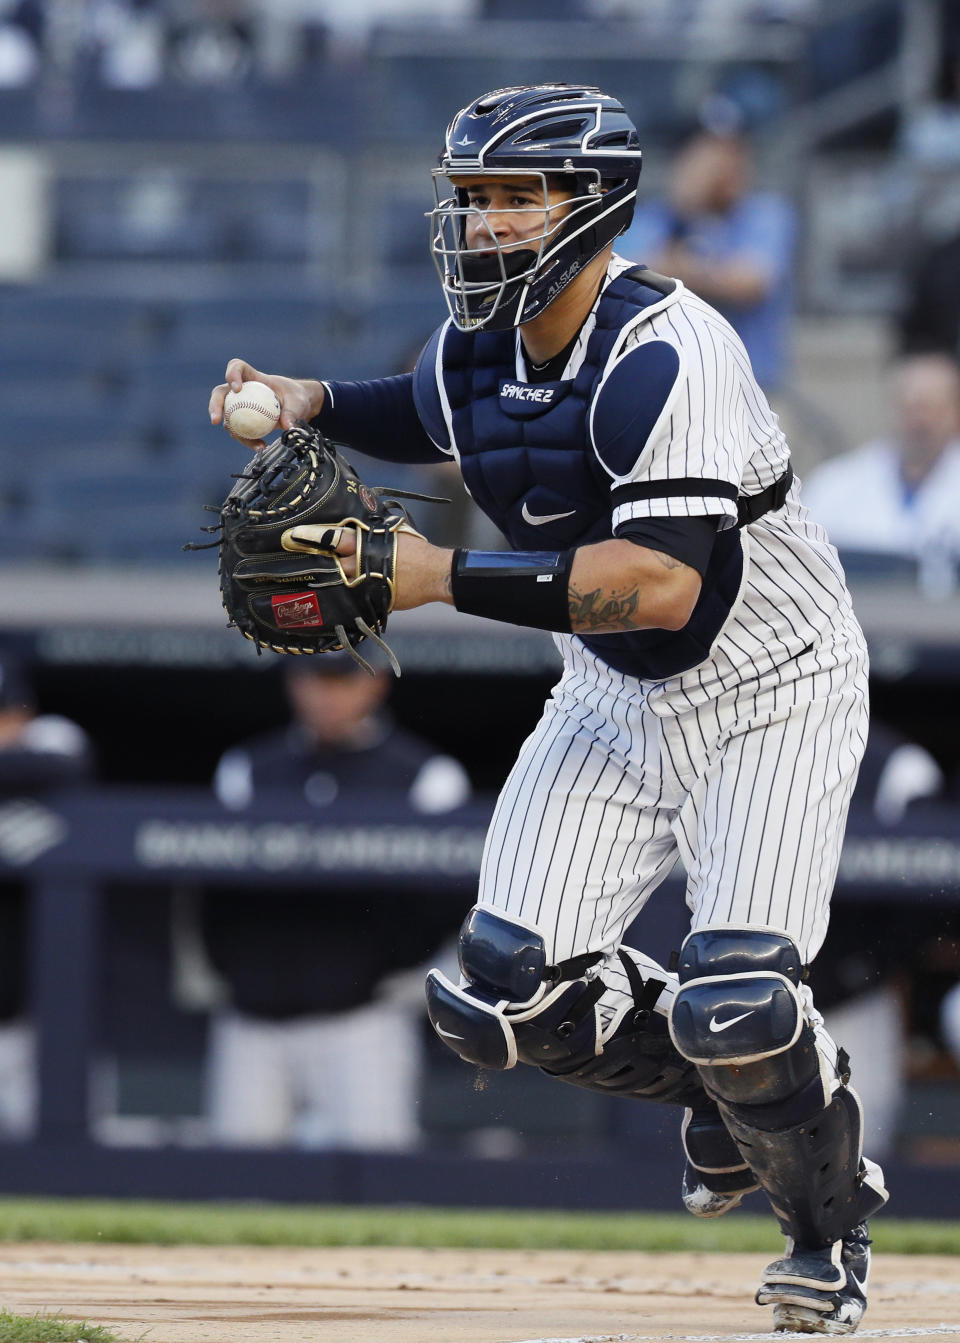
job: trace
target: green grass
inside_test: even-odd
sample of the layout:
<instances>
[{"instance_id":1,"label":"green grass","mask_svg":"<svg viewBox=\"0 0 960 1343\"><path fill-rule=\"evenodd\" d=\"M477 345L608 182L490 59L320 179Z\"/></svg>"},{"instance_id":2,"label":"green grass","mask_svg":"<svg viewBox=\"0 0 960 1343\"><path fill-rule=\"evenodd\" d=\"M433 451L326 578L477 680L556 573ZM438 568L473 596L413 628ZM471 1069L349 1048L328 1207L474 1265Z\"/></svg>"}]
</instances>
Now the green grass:
<instances>
[{"instance_id":1,"label":"green grass","mask_svg":"<svg viewBox=\"0 0 960 1343\"><path fill-rule=\"evenodd\" d=\"M760 1253L781 1248L779 1233L770 1217L739 1212L715 1222L699 1222L685 1214L635 1214L557 1211L479 1210L443 1210L415 1207L314 1206L240 1203L154 1203L123 1201L31 1199L0 1199L0 1242L35 1240L159 1244L298 1246L372 1246L661 1251L747 1251ZM914 1222L878 1217L870 1228L878 1252L960 1254L960 1222Z\"/></svg>"},{"instance_id":2,"label":"green grass","mask_svg":"<svg viewBox=\"0 0 960 1343\"><path fill-rule=\"evenodd\" d=\"M0 1309L0 1343L123 1343L117 1336L99 1326L92 1325L84 1321L68 1320L58 1314L54 1316L36 1315L25 1318Z\"/></svg>"}]
</instances>

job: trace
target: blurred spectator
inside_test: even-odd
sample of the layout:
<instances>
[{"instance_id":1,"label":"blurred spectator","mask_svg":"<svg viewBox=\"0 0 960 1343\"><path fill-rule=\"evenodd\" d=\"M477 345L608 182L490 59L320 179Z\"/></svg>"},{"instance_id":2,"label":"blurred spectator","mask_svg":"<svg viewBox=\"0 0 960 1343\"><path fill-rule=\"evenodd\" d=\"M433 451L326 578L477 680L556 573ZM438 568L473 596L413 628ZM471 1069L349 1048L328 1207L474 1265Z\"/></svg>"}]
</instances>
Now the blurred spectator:
<instances>
[{"instance_id":1,"label":"blurred spectator","mask_svg":"<svg viewBox=\"0 0 960 1343\"><path fill-rule=\"evenodd\" d=\"M232 85L246 78L255 70L256 58L253 25L250 18L250 6L242 0L207 0L199 6L192 0L189 4L174 5L167 40L167 68L170 75L184 83L200 85Z\"/></svg>"},{"instance_id":2,"label":"blurred spectator","mask_svg":"<svg viewBox=\"0 0 960 1343\"><path fill-rule=\"evenodd\" d=\"M934 595L950 587L953 567L960 552L960 364L947 354L910 355L899 362L893 375L894 425L890 436L829 460L813 471L803 487L803 501L841 551L909 557L919 563L921 581Z\"/></svg>"},{"instance_id":3,"label":"blurred spectator","mask_svg":"<svg viewBox=\"0 0 960 1343\"><path fill-rule=\"evenodd\" d=\"M955 0L939 0L938 33L932 41L927 33L930 52L936 52L935 67L929 71L931 85L928 97L907 107L900 131L900 144L905 156L915 164L936 169L960 165L960 11ZM924 9L923 28L927 27L935 7L928 4Z\"/></svg>"},{"instance_id":4,"label":"blurred spectator","mask_svg":"<svg viewBox=\"0 0 960 1343\"><path fill-rule=\"evenodd\" d=\"M11 88L31 84L39 74L43 23L42 9L39 0L15 0L5 3L0 0L0 88Z\"/></svg>"},{"instance_id":5,"label":"blurred spectator","mask_svg":"<svg viewBox=\"0 0 960 1343\"><path fill-rule=\"evenodd\" d=\"M869 809L879 824L886 827L894 827L902 822L916 803L931 799L946 800L946 779L939 765L927 750L895 729L874 717L871 723L867 748L859 773L855 793L855 804Z\"/></svg>"},{"instance_id":6,"label":"blurred spectator","mask_svg":"<svg viewBox=\"0 0 960 1343\"><path fill-rule=\"evenodd\" d=\"M940 1004L939 1020L941 1036L956 1066L960 1068L960 983L956 983L944 996Z\"/></svg>"},{"instance_id":7,"label":"blurred spectator","mask_svg":"<svg viewBox=\"0 0 960 1343\"><path fill-rule=\"evenodd\" d=\"M93 45L100 80L109 87L134 89L152 87L164 79L165 23L158 6L150 0L95 0L90 13L87 40Z\"/></svg>"},{"instance_id":8,"label":"blurred spectator","mask_svg":"<svg viewBox=\"0 0 960 1343\"><path fill-rule=\"evenodd\" d=\"M837 900L832 903L828 936L811 969L811 985L830 1034L850 1055L853 1085L862 1099L867 1126L863 1143L882 1160L893 1149L902 1116L908 1067L908 1034L904 995L912 960L925 934L913 911L904 916L899 907L872 906L870 921L865 923L861 906ZM936 761L924 748L874 718L853 799L854 828L858 809L869 812L882 828L895 827L905 820L914 804L932 799L945 800L945 778Z\"/></svg>"},{"instance_id":9,"label":"blurred spectator","mask_svg":"<svg viewBox=\"0 0 960 1343\"><path fill-rule=\"evenodd\" d=\"M955 0L940 0L939 62L931 99L907 110L899 144L909 165L905 180L924 179L924 169L927 182L945 182L948 192L960 162L960 9ZM899 316L900 347L905 354L940 350L960 359L960 232L948 234L941 227L940 236L915 252L908 276L905 301ZM926 218L931 214L928 203Z\"/></svg>"},{"instance_id":10,"label":"blurred spectator","mask_svg":"<svg viewBox=\"0 0 960 1343\"><path fill-rule=\"evenodd\" d=\"M0 787L6 795L32 794L88 778L92 772L91 746L85 733L77 724L59 715L38 713L29 670L23 663L5 654L0 659Z\"/></svg>"},{"instance_id":11,"label":"blurred spectator","mask_svg":"<svg viewBox=\"0 0 960 1343\"><path fill-rule=\"evenodd\" d=\"M459 23L471 20L476 14L479 0L282 0L282 7L288 12L298 10L303 18L322 23L329 33L331 53L338 58L348 58L362 54L367 43L379 25L427 22L446 26L454 31Z\"/></svg>"},{"instance_id":12,"label":"blurred spectator","mask_svg":"<svg viewBox=\"0 0 960 1343\"><path fill-rule=\"evenodd\" d=\"M83 31L75 36L80 49L91 49L99 79L109 87L147 89L168 79L199 86L236 84L255 72L258 60L256 37L256 5L250 0L164 0L90 0L88 19Z\"/></svg>"},{"instance_id":13,"label":"blurred spectator","mask_svg":"<svg viewBox=\"0 0 960 1343\"><path fill-rule=\"evenodd\" d=\"M919 252L908 278L906 298L899 316L899 334L901 350L905 354L919 354L939 351L960 360L960 232ZM960 121L956 140L960 146Z\"/></svg>"},{"instance_id":14,"label":"blurred spectator","mask_svg":"<svg viewBox=\"0 0 960 1343\"><path fill-rule=\"evenodd\" d=\"M793 207L777 193L753 190L754 156L748 139L732 131L701 130L686 143L673 165L665 198L641 202L632 225L618 245L619 253L678 279L724 313L743 340L759 382L767 389L775 389L785 375L789 326L793 310L792 273L796 226Z\"/></svg>"},{"instance_id":15,"label":"blurred spectator","mask_svg":"<svg viewBox=\"0 0 960 1343\"><path fill-rule=\"evenodd\" d=\"M427 905L420 899L407 919L387 892L341 889L279 896L209 893L202 898L200 930L208 960L227 986L231 1006L213 1016L209 1048L208 1095L212 1139L225 1144L406 1148L416 1143L423 1006L420 975L412 993L399 972L420 964L435 948ZM371 677L344 653L294 659L285 672L285 687L293 717L290 726L226 752L217 769L214 788L225 806L245 809L269 795L322 809L339 796L356 803L358 822L372 794L391 794L421 816L440 813L466 802L471 786L460 764L394 724L384 706L392 678L382 671Z\"/></svg>"},{"instance_id":16,"label":"blurred spectator","mask_svg":"<svg viewBox=\"0 0 960 1343\"><path fill-rule=\"evenodd\" d=\"M23 801L82 781L92 776L93 762L89 738L75 723L58 715L38 713L28 670L7 654L0 658L0 816L0 847L5 858L15 864L35 854L30 832L42 833L43 826L31 826L31 815ZM34 1125L36 1099L34 1030L30 1020L27 975L27 894L22 882L0 881L0 1137L27 1137Z\"/></svg>"}]
</instances>

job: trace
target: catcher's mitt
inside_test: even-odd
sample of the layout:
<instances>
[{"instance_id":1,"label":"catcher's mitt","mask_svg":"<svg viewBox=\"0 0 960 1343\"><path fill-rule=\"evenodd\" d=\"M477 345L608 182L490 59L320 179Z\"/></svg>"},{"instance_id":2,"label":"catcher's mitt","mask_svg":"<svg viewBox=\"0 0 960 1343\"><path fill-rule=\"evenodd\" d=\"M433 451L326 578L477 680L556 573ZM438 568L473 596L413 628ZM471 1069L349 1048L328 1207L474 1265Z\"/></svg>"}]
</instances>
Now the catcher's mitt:
<instances>
[{"instance_id":1,"label":"catcher's mitt","mask_svg":"<svg viewBox=\"0 0 960 1343\"><path fill-rule=\"evenodd\" d=\"M366 486L336 447L309 426L300 423L256 455L234 485L220 509L219 533L219 571L222 602L232 624L261 649L294 654L312 654L344 650L372 673L373 668L356 650L365 639L372 639L384 650L398 676L399 664L382 637L393 602L397 533L405 530L418 535L404 507L392 496L399 492ZM346 529L354 530L356 541L356 577L348 577L335 548Z\"/></svg>"}]
</instances>

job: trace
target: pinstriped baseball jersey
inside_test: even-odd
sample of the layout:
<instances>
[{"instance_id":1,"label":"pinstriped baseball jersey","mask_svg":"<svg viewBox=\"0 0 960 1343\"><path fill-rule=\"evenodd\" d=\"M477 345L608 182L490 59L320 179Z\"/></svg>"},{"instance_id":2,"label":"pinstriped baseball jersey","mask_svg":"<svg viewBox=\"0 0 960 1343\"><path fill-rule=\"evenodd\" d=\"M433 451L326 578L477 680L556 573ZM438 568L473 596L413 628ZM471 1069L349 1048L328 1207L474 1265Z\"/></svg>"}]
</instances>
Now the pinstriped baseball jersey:
<instances>
[{"instance_id":1,"label":"pinstriped baseball jersey","mask_svg":"<svg viewBox=\"0 0 960 1343\"><path fill-rule=\"evenodd\" d=\"M782 475L789 463L789 449L776 417L754 379L742 344L729 324L707 304L685 290L626 336L625 351L651 341L665 342L680 353L680 369L671 397L638 459L621 475L611 474L612 485L678 481L698 482L715 479L737 486L741 495L755 495ZM814 522L800 502L800 482L795 482L784 506L742 531L746 560L740 596L707 661L665 686L672 704L702 703L745 675L763 674L853 617L839 559L823 528ZM627 518L723 515L727 527L736 525L737 505L727 496L695 492L636 500L614 507L614 528ZM628 265L616 257L617 269Z\"/></svg>"},{"instance_id":2,"label":"pinstriped baseball jersey","mask_svg":"<svg viewBox=\"0 0 960 1343\"><path fill-rule=\"evenodd\" d=\"M679 858L687 875L687 898L694 927L731 922L788 932L809 961L823 942L849 802L865 744L867 724L867 654L835 552L801 504L796 482L784 506L743 529L744 568L740 591L705 661L664 681L641 680L610 667L575 635L556 635L565 670L501 794L488 836L479 900L534 924L544 935L551 964L586 951L603 952L601 1013L607 1038L633 1003L630 986L615 953L627 928ZM734 484L742 494L756 494L784 474L789 459L784 437L752 375L742 345L728 324L699 298L682 291L625 335L624 353L644 342L663 342L678 354L676 382L642 450L631 463L606 461L620 517L722 516L732 528L738 512L728 493L709 494L709 481ZM638 952L633 955L643 974L668 981L656 1010L667 1012L677 983L672 975ZM564 374L572 377L589 334L588 321ZM670 481L670 494L642 489L629 499L630 487ZM810 1008L826 1057L836 1051Z\"/></svg>"}]
</instances>

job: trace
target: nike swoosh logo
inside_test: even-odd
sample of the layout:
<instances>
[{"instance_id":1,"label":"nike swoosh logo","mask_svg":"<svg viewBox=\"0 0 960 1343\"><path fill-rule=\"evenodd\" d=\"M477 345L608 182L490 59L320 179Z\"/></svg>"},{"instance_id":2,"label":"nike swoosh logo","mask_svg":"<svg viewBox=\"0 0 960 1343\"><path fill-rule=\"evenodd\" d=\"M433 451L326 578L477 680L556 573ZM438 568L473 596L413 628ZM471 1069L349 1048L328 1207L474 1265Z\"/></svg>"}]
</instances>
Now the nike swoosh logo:
<instances>
[{"instance_id":1,"label":"nike swoosh logo","mask_svg":"<svg viewBox=\"0 0 960 1343\"><path fill-rule=\"evenodd\" d=\"M521 511L523 520L529 524L534 526L538 526L550 523L573 515L576 510L571 510L550 515L535 515L531 514L525 501Z\"/></svg>"},{"instance_id":2,"label":"nike swoosh logo","mask_svg":"<svg viewBox=\"0 0 960 1343\"><path fill-rule=\"evenodd\" d=\"M436 1029L438 1034L445 1038L463 1041L465 1037L447 1031L437 1024Z\"/></svg>"},{"instance_id":3,"label":"nike swoosh logo","mask_svg":"<svg viewBox=\"0 0 960 1343\"><path fill-rule=\"evenodd\" d=\"M713 1033L718 1033L725 1030L743 1020L747 1017L754 1014L755 1008L735 1017L719 1023L714 1015L709 1022L709 1030Z\"/></svg>"}]
</instances>

